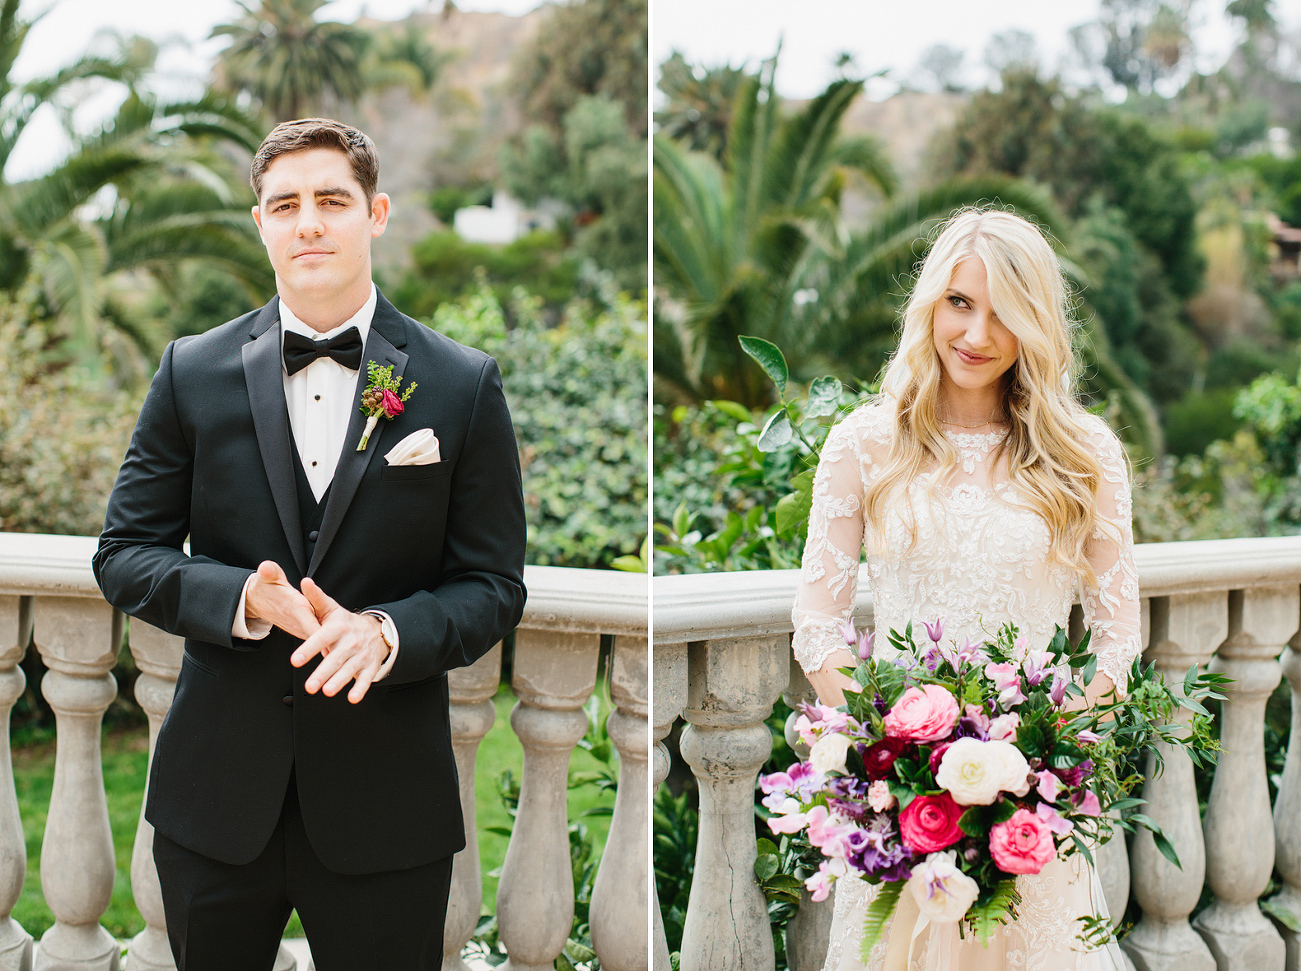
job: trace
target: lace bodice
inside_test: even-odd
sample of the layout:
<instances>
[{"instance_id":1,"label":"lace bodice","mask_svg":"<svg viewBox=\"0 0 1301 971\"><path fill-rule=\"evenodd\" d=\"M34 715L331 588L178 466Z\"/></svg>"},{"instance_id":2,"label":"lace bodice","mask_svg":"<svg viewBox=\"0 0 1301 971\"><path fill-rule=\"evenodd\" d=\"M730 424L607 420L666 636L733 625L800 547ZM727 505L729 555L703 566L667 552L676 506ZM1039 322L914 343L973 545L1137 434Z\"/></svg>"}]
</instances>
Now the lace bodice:
<instances>
[{"instance_id":1,"label":"lace bodice","mask_svg":"<svg viewBox=\"0 0 1301 971\"><path fill-rule=\"evenodd\" d=\"M927 480L913 481L887 514L881 554L868 557L867 575L873 597L878 650L889 651L886 632L941 617L947 638L983 639L1008 621L1016 624L1031 646L1044 647L1058 624L1064 627L1078 592L1092 636L1090 645L1099 666L1123 691L1130 662L1141 650L1138 579L1133 560L1130 488L1122 446L1101 418L1084 418L1083 439L1100 461L1102 478L1097 497L1099 521L1084 551L1097 581L1081 590L1081 579L1068 567L1049 561L1050 533L1042 518L1019 499L996 450L1004 434L946 433L960 456L958 467L927 496ZM814 480L811 515L794 615L794 655L806 672L816 671L844 642L839 629L853 609L865 536L862 502L888 451L893 418L885 404L868 404L849 414L829 434Z\"/></svg>"}]
</instances>

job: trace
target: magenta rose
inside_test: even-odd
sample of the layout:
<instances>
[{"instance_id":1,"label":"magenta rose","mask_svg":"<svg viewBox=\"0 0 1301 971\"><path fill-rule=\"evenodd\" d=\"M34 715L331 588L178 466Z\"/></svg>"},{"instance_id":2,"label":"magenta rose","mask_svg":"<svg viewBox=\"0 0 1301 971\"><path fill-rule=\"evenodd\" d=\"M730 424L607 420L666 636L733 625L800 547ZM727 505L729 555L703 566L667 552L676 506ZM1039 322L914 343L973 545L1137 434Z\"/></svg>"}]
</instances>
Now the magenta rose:
<instances>
[{"instance_id":1,"label":"magenta rose","mask_svg":"<svg viewBox=\"0 0 1301 971\"><path fill-rule=\"evenodd\" d=\"M922 687L913 687L906 690L883 718L888 735L920 743L934 742L945 738L953 731L959 716L959 706L951 692L939 685L928 684Z\"/></svg>"},{"instance_id":2,"label":"magenta rose","mask_svg":"<svg viewBox=\"0 0 1301 971\"><path fill-rule=\"evenodd\" d=\"M404 411L404 404L391 390L383 390L382 397L381 407L390 419L400 414Z\"/></svg>"},{"instance_id":3,"label":"magenta rose","mask_svg":"<svg viewBox=\"0 0 1301 971\"><path fill-rule=\"evenodd\" d=\"M938 770L944 754L952 744L952 742L945 742L934 749L929 758L929 764L932 774L935 774Z\"/></svg>"},{"instance_id":4,"label":"magenta rose","mask_svg":"<svg viewBox=\"0 0 1301 971\"><path fill-rule=\"evenodd\" d=\"M959 825L959 820L966 808L957 804L949 793L945 792L937 796L917 796L899 815L900 835L905 846L917 853L931 853L943 850L960 840L964 835Z\"/></svg>"},{"instance_id":5,"label":"magenta rose","mask_svg":"<svg viewBox=\"0 0 1301 971\"><path fill-rule=\"evenodd\" d=\"M1056 851L1051 828L1045 820L1026 809L1018 809L1008 821L997 824L991 828L989 836L990 853L996 865L1005 872L1016 874L1036 874L1055 857Z\"/></svg>"}]
</instances>

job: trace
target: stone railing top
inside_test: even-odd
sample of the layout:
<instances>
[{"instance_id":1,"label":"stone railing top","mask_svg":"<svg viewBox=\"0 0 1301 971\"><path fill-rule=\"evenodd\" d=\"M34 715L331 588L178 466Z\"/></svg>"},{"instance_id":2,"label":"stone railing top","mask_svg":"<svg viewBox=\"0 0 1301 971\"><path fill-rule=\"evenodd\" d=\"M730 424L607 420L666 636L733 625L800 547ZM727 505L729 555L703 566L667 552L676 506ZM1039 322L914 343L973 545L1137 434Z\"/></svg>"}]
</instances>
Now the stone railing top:
<instances>
[{"instance_id":1,"label":"stone railing top","mask_svg":"<svg viewBox=\"0 0 1301 971\"><path fill-rule=\"evenodd\" d=\"M790 614L799 579L799 570L698 574L656 577L653 582L655 607L654 642L664 644L709 639L791 632ZM1167 596L1301 582L1301 536L1142 544L1134 547L1142 597ZM861 569L855 616L863 623L871 618L871 605L864 565Z\"/></svg>"},{"instance_id":2,"label":"stone railing top","mask_svg":"<svg viewBox=\"0 0 1301 971\"><path fill-rule=\"evenodd\" d=\"M616 634L647 634L648 584L644 574L527 565L525 574L528 597L521 628ZM0 595L23 595L101 597L89 563L99 541L95 537L0 532Z\"/></svg>"}]
</instances>

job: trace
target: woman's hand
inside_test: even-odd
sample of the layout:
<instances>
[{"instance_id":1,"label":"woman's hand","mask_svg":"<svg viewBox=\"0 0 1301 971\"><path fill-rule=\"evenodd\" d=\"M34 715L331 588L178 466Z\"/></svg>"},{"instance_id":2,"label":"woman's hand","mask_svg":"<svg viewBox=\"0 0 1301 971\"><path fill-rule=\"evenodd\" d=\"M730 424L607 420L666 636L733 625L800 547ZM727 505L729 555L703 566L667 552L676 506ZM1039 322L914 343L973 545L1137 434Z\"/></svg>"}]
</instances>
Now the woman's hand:
<instances>
[{"instance_id":1,"label":"woman's hand","mask_svg":"<svg viewBox=\"0 0 1301 971\"><path fill-rule=\"evenodd\" d=\"M1098 702L1114 692L1115 688L1114 682L1108 675L1098 672L1093 679L1084 689L1083 697L1069 696L1063 710L1069 713L1093 708Z\"/></svg>"},{"instance_id":2,"label":"woman's hand","mask_svg":"<svg viewBox=\"0 0 1301 971\"><path fill-rule=\"evenodd\" d=\"M859 661L848 649L840 649L831 654L817 671L807 674L807 678L816 691L820 702L831 707L837 707L845 703L843 689L848 686L857 687L856 683L837 669L844 667L855 667Z\"/></svg>"}]
</instances>

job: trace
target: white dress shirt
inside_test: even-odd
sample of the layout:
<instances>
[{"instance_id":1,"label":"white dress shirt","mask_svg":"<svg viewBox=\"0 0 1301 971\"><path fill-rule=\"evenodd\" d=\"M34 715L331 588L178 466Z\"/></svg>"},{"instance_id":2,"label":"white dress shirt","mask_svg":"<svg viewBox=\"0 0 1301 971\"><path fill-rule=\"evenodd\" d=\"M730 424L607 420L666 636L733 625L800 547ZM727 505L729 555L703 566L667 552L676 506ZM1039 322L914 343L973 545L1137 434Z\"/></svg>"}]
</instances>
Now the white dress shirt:
<instances>
[{"instance_id":1,"label":"white dress shirt","mask_svg":"<svg viewBox=\"0 0 1301 971\"><path fill-rule=\"evenodd\" d=\"M285 371L282 352L281 357L283 386L290 424L297 450L314 496L319 502L332 481L339 460L342 454L355 400L358 379L365 369L354 371L328 357L320 357L291 376ZM320 333L301 321L284 301L280 301L280 341L283 349L284 333L294 332L318 341L331 339L355 325L365 346L377 302L377 292L373 284L367 301L351 318L328 332ZM245 617L245 601L251 575L241 594L232 629L233 636L248 639L262 639L268 635L272 626L269 622ZM375 680L383 679L392 667L397 653L397 631L390 617L382 611L366 611L380 619L392 648Z\"/></svg>"}]
</instances>

